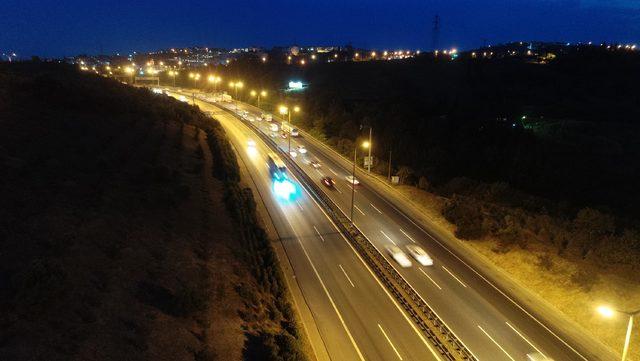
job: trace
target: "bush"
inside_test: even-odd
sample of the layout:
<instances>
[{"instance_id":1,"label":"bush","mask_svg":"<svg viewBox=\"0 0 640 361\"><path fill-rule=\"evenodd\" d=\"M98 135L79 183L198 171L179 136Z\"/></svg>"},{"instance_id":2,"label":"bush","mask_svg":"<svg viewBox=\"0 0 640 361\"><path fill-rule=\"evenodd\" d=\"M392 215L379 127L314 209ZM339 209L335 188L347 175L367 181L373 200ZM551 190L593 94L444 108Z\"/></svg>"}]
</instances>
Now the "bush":
<instances>
[{"instance_id":1,"label":"bush","mask_svg":"<svg viewBox=\"0 0 640 361\"><path fill-rule=\"evenodd\" d=\"M483 216L480 208L478 204L470 198L463 199L459 196L455 196L447 201L446 202L442 212L447 220L456 225L457 228L455 232L456 237L463 239L478 239L484 237L487 233L483 225Z\"/></svg>"},{"instance_id":2,"label":"bush","mask_svg":"<svg viewBox=\"0 0 640 361\"><path fill-rule=\"evenodd\" d=\"M430 187L430 185L426 177L422 176L419 178L418 187L418 188L423 190L428 191Z\"/></svg>"},{"instance_id":3,"label":"bush","mask_svg":"<svg viewBox=\"0 0 640 361\"><path fill-rule=\"evenodd\" d=\"M546 254L538 255L537 260L537 265L543 269L547 271L548 271L552 270L554 265L553 260L550 255L545 253Z\"/></svg>"},{"instance_id":4,"label":"bush","mask_svg":"<svg viewBox=\"0 0 640 361\"><path fill-rule=\"evenodd\" d=\"M173 308L176 314L184 317L203 310L208 306L208 297L206 287L181 284L175 292L173 304Z\"/></svg>"}]
</instances>

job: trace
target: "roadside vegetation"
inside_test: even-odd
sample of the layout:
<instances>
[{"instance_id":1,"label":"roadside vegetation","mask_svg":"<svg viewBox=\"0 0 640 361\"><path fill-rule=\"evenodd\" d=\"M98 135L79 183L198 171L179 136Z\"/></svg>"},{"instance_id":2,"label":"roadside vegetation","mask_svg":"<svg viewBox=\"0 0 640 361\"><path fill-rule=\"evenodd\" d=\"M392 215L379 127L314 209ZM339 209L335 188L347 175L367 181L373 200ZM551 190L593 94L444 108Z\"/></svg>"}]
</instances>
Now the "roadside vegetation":
<instances>
[{"instance_id":1,"label":"roadside vegetation","mask_svg":"<svg viewBox=\"0 0 640 361\"><path fill-rule=\"evenodd\" d=\"M374 171L386 178L391 155L391 173L401 179L399 189L421 206L437 221L516 280L536 293L617 351L624 337L624 319L606 320L595 314L595 307L604 303L623 309L636 309L640 301L640 280L638 273L640 254L640 193L637 188L640 183L640 111L637 105L640 94L640 58L636 53L612 52L600 49L586 49L559 55L547 64L534 64L515 57L489 60L463 58L453 61L426 56L408 61L319 64L306 67L239 62L219 71L230 77L242 78L258 87L278 89L294 78L309 82L308 90L274 98L262 106L273 111L278 102L301 103L303 114L294 118L296 124L350 158L355 146L367 138L369 127L373 128Z\"/></svg>"},{"instance_id":2,"label":"roadside vegetation","mask_svg":"<svg viewBox=\"0 0 640 361\"><path fill-rule=\"evenodd\" d=\"M0 182L0 360L307 360L299 346L300 336L277 260L262 230L256 223L251 193L238 187L238 171L235 157L219 124L193 107L164 96L75 70L60 64L36 63L0 64L0 166L4 170Z\"/></svg>"}]
</instances>

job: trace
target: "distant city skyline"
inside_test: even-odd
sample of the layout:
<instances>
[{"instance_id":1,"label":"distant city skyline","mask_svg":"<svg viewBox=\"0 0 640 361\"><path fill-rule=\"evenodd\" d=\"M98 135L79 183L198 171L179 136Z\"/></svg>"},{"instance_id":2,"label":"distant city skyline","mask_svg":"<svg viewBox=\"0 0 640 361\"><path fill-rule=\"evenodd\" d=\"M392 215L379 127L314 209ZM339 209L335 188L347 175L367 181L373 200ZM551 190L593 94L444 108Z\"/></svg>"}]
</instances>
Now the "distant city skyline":
<instances>
[{"instance_id":1,"label":"distant city skyline","mask_svg":"<svg viewBox=\"0 0 640 361\"><path fill-rule=\"evenodd\" d=\"M560 0L468 1L457 0L407 1L392 3L380 1L329 1L310 3L279 0L248 2L203 2L191 0L180 2L161 0L123 5L104 2L61 1L56 3L39 0L5 0L0 5L0 52L14 52L23 57L34 55L57 57L81 54L107 54L151 51L171 47L188 47L198 45L229 48L256 46L270 47L281 45L340 45L351 44L357 47L381 49L431 49L433 42L433 18L439 14L440 24L437 41L440 48L453 47L464 49L513 41L610 42L636 43L640 34L640 1Z\"/></svg>"}]
</instances>

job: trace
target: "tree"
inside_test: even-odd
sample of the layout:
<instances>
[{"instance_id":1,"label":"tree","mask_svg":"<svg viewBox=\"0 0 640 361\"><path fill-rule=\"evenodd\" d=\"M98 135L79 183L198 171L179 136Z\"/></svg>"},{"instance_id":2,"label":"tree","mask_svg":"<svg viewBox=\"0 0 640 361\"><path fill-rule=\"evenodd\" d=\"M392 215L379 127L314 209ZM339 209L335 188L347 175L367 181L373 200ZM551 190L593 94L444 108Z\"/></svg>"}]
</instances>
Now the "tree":
<instances>
[{"instance_id":1,"label":"tree","mask_svg":"<svg viewBox=\"0 0 640 361\"><path fill-rule=\"evenodd\" d=\"M414 173L413 169L407 166L401 166L398 171L397 174L399 176L400 180L400 184L407 184L413 181Z\"/></svg>"},{"instance_id":2,"label":"tree","mask_svg":"<svg viewBox=\"0 0 640 361\"><path fill-rule=\"evenodd\" d=\"M587 207L580 210L577 214L573 222L575 237L574 245L578 248L580 255L583 259L598 245L603 238L612 235L615 230L615 222L612 216L601 212L595 209Z\"/></svg>"},{"instance_id":3,"label":"tree","mask_svg":"<svg viewBox=\"0 0 640 361\"><path fill-rule=\"evenodd\" d=\"M422 176L419 178L418 187L419 188L423 190L428 191L430 187L430 185L426 177L424 176Z\"/></svg>"}]
</instances>

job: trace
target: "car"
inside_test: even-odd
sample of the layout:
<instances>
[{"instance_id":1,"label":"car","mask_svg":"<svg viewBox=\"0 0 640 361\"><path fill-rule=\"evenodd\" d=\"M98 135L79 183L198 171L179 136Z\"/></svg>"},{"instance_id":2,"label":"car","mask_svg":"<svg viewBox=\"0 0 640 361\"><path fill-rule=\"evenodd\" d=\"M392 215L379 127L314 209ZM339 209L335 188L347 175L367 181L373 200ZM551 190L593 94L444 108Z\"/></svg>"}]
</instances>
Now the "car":
<instances>
[{"instance_id":1,"label":"car","mask_svg":"<svg viewBox=\"0 0 640 361\"><path fill-rule=\"evenodd\" d=\"M333 188L334 184L335 186L335 182L331 177L327 176L324 176L326 177L322 177L321 180L322 184L329 188Z\"/></svg>"},{"instance_id":2,"label":"car","mask_svg":"<svg viewBox=\"0 0 640 361\"><path fill-rule=\"evenodd\" d=\"M253 116L247 115L246 114L245 119L246 119L251 122L254 122L255 120L255 118Z\"/></svg>"},{"instance_id":3,"label":"car","mask_svg":"<svg viewBox=\"0 0 640 361\"><path fill-rule=\"evenodd\" d=\"M252 148L255 148L256 146L256 144L254 140L250 139L248 141L248 146Z\"/></svg>"},{"instance_id":4,"label":"car","mask_svg":"<svg viewBox=\"0 0 640 361\"><path fill-rule=\"evenodd\" d=\"M290 156L294 158L297 157L298 153L296 151L292 150L288 153L290 153Z\"/></svg>"},{"instance_id":5,"label":"car","mask_svg":"<svg viewBox=\"0 0 640 361\"><path fill-rule=\"evenodd\" d=\"M346 176L346 180L350 183L354 185L358 185L360 183L356 178L351 175L347 175L349 176Z\"/></svg>"},{"instance_id":6,"label":"car","mask_svg":"<svg viewBox=\"0 0 640 361\"><path fill-rule=\"evenodd\" d=\"M433 264L433 260L424 250L424 249L419 246L415 245L407 245L406 247L409 254L419 263L424 266L432 266Z\"/></svg>"},{"instance_id":7,"label":"car","mask_svg":"<svg viewBox=\"0 0 640 361\"><path fill-rule=\"evenodd\" d=\"M314 168L317 169L321 167L321 165L319 161L317 160L313 160L308 163Z\"/></svg>"},{"instance_id":8,"label":"car","mask_svg":"<svg viewBox=\"0 0 640 361\"><path fill-rule=\"evenodd\" d=\"M307 153L307 149L302 145L298 145L298 147L297 148L299 153L303 154Z\"/></svg>"},{"instance_id":9,"label":"car","mask_svg":"<svg viewBox=\"0 0 640 361\"><path fill-rule=\"evenodd\" d=\"M394 245L389 245L385 247L385 248L387 252L401 267L406 268L411 267L412 263L408 256L398 247Z\"/></svg>"},{"instance_id":10,"label":"car","mask_svg":"<svg viewBox=\"0 0 640 361\"><path fill-rule=\"evenodd\" d=\"M287 133L283 132L279 135L281 135L281 138L286 139L287 137Z\"/></svg>"},{"instance_id":11,"label":"car","mask_svg":"<svg viewBox=\"0 0 640 361\"><path fill-rule=\"evenodd\" d=\"M541 353L539 352L535 352L527 354L527 360L530 361L555 361L552 359L547 357Z\"/></svg>"},{"instance_id":12,"label":"car","mask_svg":"<svg viewBox=\"0 0 640 361\"><path fill-rule=\"evenodd\" d=\"M277 135L275 132L270 132L270 137L275 138Z\"/></svg>"}]
</instances>

